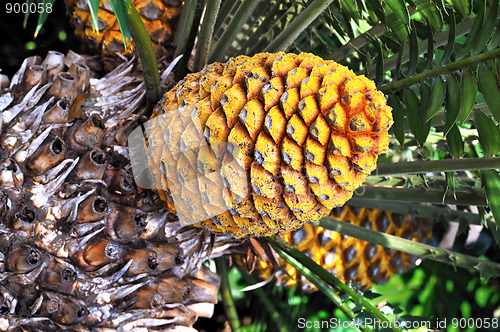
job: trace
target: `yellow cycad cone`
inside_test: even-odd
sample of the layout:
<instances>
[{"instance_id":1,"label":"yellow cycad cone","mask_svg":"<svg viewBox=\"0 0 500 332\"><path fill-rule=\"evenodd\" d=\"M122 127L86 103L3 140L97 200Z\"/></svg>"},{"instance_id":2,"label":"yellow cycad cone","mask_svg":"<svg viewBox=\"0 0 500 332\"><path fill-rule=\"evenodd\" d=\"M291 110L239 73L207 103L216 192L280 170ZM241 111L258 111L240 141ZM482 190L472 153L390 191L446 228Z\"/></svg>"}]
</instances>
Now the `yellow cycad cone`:
<instances>
[{"instance_id":1,"label":"yellow cycad cone","mask_svg":"<svg viewBox=\"0 0 500 332\"><path fill-rule=\"evenodd\" d=\"M295 246L318 264L346 283L351 283L358 289L368 289L374 284L383 284L394 274L400 274L414 267L417 257L344 235L310 224L306 224L299 230L284 234L284 239ZM431 225L429 221L409 215L403 215L386 211L362 208L360 209L344 206L333 211L331 216L343 221L410 240L429 244L431 239ZM270 263L259 260L255 268L256 272L264 279L268 279L274 276L277 284L290 287L299 286L308 291L317 289L293 267L280 258L279 265L274 269Z\"/></svg>"},{"instance_id":2,"label":"yellow cycad cone","mask_svg":"<svg viewBox=\"0 0 500 332\"><path fill-rule=\"evenodd\" d=\"M181 218L198 217L198 224L213 231L243 236L254 235L263 236L297 229L306 221L314 222L330 214L333 208L342 206L375 168L378 155L387 151L389 140L388 131L392 123L391 109L382 93L376 90L375 84L364 76L357 76L346 67L310 54L262 53L251 56L238 56L225 63L212 63L200 72L189 75L164 96L152 117L180 114L180 119L161 120L152 132L150 162L157 182L166 184L160 195ZM182 149L196 139L191 133L197 127L211 149L188 150ZM209 172L221 169L221 180L227 189L216 193L209 188L220 188L219 180L211 181ZM210 212L214 201L224 201L226 211L216 214ZM176 177L166 177L160 168L162 164L176 170ZM228 149L220 148L219 142L228 143ZM178 137L178 143L171 143L174 136Z\"/></svg>"}]
</instances>

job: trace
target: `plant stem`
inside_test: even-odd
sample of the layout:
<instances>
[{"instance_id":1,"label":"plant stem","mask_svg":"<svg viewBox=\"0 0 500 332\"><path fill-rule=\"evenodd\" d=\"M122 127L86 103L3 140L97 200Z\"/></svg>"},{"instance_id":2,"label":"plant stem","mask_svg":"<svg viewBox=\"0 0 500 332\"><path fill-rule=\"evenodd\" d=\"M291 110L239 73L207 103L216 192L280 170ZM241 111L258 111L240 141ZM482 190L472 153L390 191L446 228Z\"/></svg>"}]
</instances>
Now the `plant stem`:
<instances>
[{"instance_id":1,"label":"plant stem","mask_svg":"<svg viewBox=\"0 0 500 332\"><path fill-rule=\"evenodd\" d=\"M449 159L408 162L388 163L379 163L377 168L371 176L401 175L434 172L445 172L470 170L493 169L500 168L500 157L485 157L483 158Z\"/></svg>"},{"instance_id":2,"label":"plant stem","mask_svg":"<svg viewBox=\"0 0 500 332\"><path fill-rule=\"evenodd\" d=\"M477 205L475 206L487 206L487 203L484 194L479 192L475 193L467 192L455 192L454 197L451 193L445 196L443 191L437 190L407 189L406 188L390 187L363 186L355 192L355 195L364 199L384 200L396 202L400 201L442 204Z\"/></svg>"},{"instance_id":3,"label":"plant stem","mask_svg":"<svg viewBox=\"0 0 500 332\"><path fill-rule=\"evenodd\" d=\"M386 94L394 92L422 81L428 78L445 74L473 65L473 64L481 62L500 56L500 47L491 51L486 52L476 55L438 67L429 70L407 78L383 85L379 89Z\"/></svg>"},{"instance_id":4,"label":"plant stem","mask_svg":"<svg viewBox=\"0 0 500 332\"><path fill-rule=\"evenodd\" d=\"M303 31L330 5L334 0L315 0L290 23L265 49L264 52L276 52L285 50L300 34Z\"/></svg>"},{"instance_id":5,"label":"plant stem","mask_svg":"<svg viewBox=\"0 0 500 332\"><path fill-rule=\"evenodd\" d=\"M265 19L259 25L255 31L243 44L240 49L246 54L251 55L257 53L256 49L257 50L263 50L258 46L262 43L266 43L267 39L267 34L272 32L274 25L280 22L281 16L286 11L285 9L287 4L285 3L276 2L269 10L266 14Z\"/></svg>"},{"instance_id":6,"label":"plant stem","mask_svg":"<svg viewBox=\"0 0 500 332\"><path fill-rule=\"evenodd\" d=\"M376 200L353 197L346 205L362 208L377 209L403 214L412 215L433 220L433 219L451 221L463 220L470 224L481 225L481 216L475 213L453 210L450 209L446 206L441 207L433 206L426 206L419 204L404 202L400 202L397 204L391 201Z\"/></svg>"},{"instance_id":7,"label":"plant stem","mask_svg":"<svg viewBox=\"0 0 500 332\"><path fill-rule=\"evenodd\" d=\"M347 304L338 294L333 291L329 285L307 268L292 256L287 253L280 248L276 246L274 248L279 255L288 263L304 276L312 283L336 305L351 321L355 318L354 314ZM360 330L365 331L371 331L373 330L367 327L359 326Z\"/></svg>"},{"instance_id":8,"label":"plant stem","mask_svg":"<svg viewBox=\"0 0 500 332\"><path fill-rule=\"evenodd\" d=\"M176 59L179 55L183 55L179 63L175 72L175 80L177 81L183 78L187 72L187 65L191 54L192 44L195 40L192 37L193 25L198 26L195 22L197 5L198 0L186 0L184 4L178 24L176 36L174 42L176 49L174 56Z\"/></svg>"},{"instance_id":9,"label":"plant stem","mask_svg":"<svg viewBox=\"0 0 500 332\"><path fill-rule=\"evenodd\" d=\"M225 52L234 39L238 32L259 3L261 1L253 0L243 0L240 6L217 42L212 48L209 57L209 62L222 61L224 58Z\"/></svg>"},{"instance_id":10,"label":"plant stem","mask_svg":"<svg viewBox=\"0 0 500 332\"><path fill-rule=\"evenodd\" d=\"M191 31L196 9L197 0L186 0L182 10L181 16L180 16L176 35L174 43L177 47L174 57L178 56L185 53Z\"/></svg>"},{"instance_id":11,"label":"plant stem","mask_svg":"<svg viewBox=\"0 0 500 332\"><path fill-rule=\"evenodd\" d=\"M214 27L219 9L221 0L206 0L205 2L206 4L204 16L200 31L198 36L196 50L194 60L194 72L200 71L207 63L208 55L213 35Z\"/></svg>"},{"instance_id":12,"label":"plant stem","mask_svg":"<svg viewBox=\"0 0 500 332\"><path fill-rule=\"evenodd\" d=\"M280 13L279 17L275 18L272 25L270 23L266 28L265 33L261 36L256 35L256 42L250 48L248 54L254 54L259 52L263 52L265 47L269 44L269 42L277 32L282 30L286 22L290 21L293 17L297 16L302 7L303 6L296 2L290 4L288 8L283 12Z\"/></svg>"},{"instance_id":13,"label":"plant stem","mask_svg":"<svg viewBox=\"0 0 500 332\"><path fill-rule=\"evenodd\" d=\"M332 53L326 56L325 59L332 60L339 62L344 59L348 56L357 51L370 42L384 34L387 30L386 25L381 23L375 25L368 31L349 41L348 43L337 49Z\"/></svg>"},{"instance_id":14,"label":"plant stem","mask_svg":"<svg viewBox=\"0 0 500 332\"><path fill-rule=\"evenodd\" d=\"M219 31L226 18L234 11L234 7L236 7L240 1L236 0L232 1L226 1L223 3L217 16L217 20L214 27L214 37L219 35Z\"/></svg>"},{"instance_id":15,"label":"plant stem","mask_svg":"<svg viewBox=\"0 0 500 332\"><path fill-rule=\"evenodd\" d=\"M341 281L292 245L276 237L271 238L266 238L266 240L270 242L274 249L279 253L280 249L297 260L301 264L306 267L320 278L342 293L348 295L355 303L360 304L368 311L374 315L378 319L389 324L391 323L390 319L377 309L374 304L350 287L341 282ZM398 328L394 328L394 331L402 331Z\"/></svg>"},{"instance_id":16,"label":"plant stem","mask_svg":"<svg viewBox=\"0 0 500 332\"><path fill-rule=\"evenodd\" d=\"M129 1L125 1L127 12L127 18L130 26L130 30L133 40L138 52L141 63L143 68L143 72L146 89L147 103L145 115L149 117L154 107L161 97L160 81L155 52L148 33L140 16L136 9Z\"/></svg>"},{"instance_id":17,"label":"plant stem","mask_svg":"<svg viewBox=\"0 0 500 332\"><path fill-rule=\"evenodd\" d=\"M232 297L228 279L228 271L224 257L220 257L215 259L216 267L218 275L221 277L221 281L220 292L226 312L230 326L232 331L241 331L240 323L235 305Z\"/></svg>"},{"instance_id":18,"label":"plant stem","mask_svg":"<svg viewBox=\"0 0 500 332\"><path fill-rule=\"evenodd\" d=\"M404 239L358 226L328 217L324 217L318 223L319 226L339 233L357 238L361 240L366 241L411 254L421 256L425 258L449 264L460 267L471 269L477 269L481 272L489 272L493 275L500 275L500 264L470 256L462 254L420 243Z\"/></svg>"},{"instance_id":19,"label":"plant stem","mask_svg":"<svg viewBox=\"0 0 500 332\"><path fill-rule=\"evenodd\" d=\"M448 183L444 176L432 176L417 174L410 175L392 176L394 175L384 176L379 176L375 175L367 177L363 185L387 186L396 187L415 187L422 186L434 189L445 189ZM480 183L479 179L458 177L456 180L456 189L467 189L473 187L479 188Z\"/></svg>"}]
</instances>

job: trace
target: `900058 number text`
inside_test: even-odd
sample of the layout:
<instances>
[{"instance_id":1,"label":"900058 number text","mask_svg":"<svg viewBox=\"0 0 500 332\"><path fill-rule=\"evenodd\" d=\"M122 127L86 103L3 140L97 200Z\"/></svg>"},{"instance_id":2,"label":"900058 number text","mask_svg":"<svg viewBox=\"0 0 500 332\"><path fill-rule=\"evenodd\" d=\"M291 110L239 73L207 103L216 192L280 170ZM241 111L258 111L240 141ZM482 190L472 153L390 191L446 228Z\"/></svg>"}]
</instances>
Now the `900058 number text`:
<instances>
[{"instance_id":1,"label":"900058 number text","mask_svg":"<svg viewBox=\"0 0 500 332\"><path fill-rule=\"evenodd\" d=\"M458 328L463 329L475 327L480 329L483 328L489 329L488 328L498 329L499 325L499 318L471 318L467 319L463 318L453 318L450 325L454 328Z\"/></svg>"},{"instance_id":2,"label":"900058 number text","mask_svg":"<svg viewBox=\"0 0 500 332\"><path fill-rule=\"evenodd\" d=\"M16 14L21 13L25 14L29 12L30 13L52 13L52 3L48 2L49 3L39 3L33 2L28 4L27 2L21 3L13 3L7 2L5 5L5 9L8 14L12 13Z\"/></svg>"}]
</instances>

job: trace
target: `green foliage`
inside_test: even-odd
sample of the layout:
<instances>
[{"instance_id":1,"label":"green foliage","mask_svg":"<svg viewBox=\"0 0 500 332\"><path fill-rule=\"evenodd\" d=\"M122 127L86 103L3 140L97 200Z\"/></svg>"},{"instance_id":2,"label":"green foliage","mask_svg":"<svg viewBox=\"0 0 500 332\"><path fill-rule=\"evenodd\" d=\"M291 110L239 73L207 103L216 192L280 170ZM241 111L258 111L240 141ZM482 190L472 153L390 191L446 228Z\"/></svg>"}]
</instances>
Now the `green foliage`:
<instances>
[{"instance_id":1,"label":"green foliage","mask_svg":"<svg viewBox=\"0 0 500 332\"><path fill-rule=\"evenodd\" d=\"M494 331L498 329L480 327L475 322L467 329L454 328L454 325L459 325L460 319L478 318L497 317L495 311L500 307L500 301L498 284L488 287L486 283L473 272L465 271L459 273L451 267L445 267L432 262L423 262L421 266L403 275L394 275L387 284L374 286L373 290L382 294L387 302L402 309L402 315L407 314L418 316L430 317L432 323L441 322L440 331Z\"/></svg>"},{"instance_id":2,"label":"green foliage","mask_svg":"<svg viewBox=\"0 0 500 332\"><path fill-rule=\"evenodd\" d=\"M44 0L40 3L33 0L26 0L25 2L27 6L27 10L25 14L23 24L24 28L26 28L30 13L35 12L39 13L37 24L34 35L36 39L48 16L52 11L52 7L55 1L56 0ZM34 7L37 10L33 10Z\"/></svg>"},{"instance_id":3,"label":"green foliage","mask_svg":"<svg viewBox=\"0 0 500 332\"><path fill-rule=\"evenodd\" d=\"M446 267L434 262L423 262L420 266L402 275L395 275L384 285L375 285L370 292L365 292L364 296L370 298L387 312L393 319L424 322L429 321L434 329L439 321L441 331L462 331L465 329L453 328L454 322L458 325L460 319L479 318L498 318L496 312L500 307L500 290L498 284L489 285L474 272L465 270L459 273L451 267ZM269 284L258 289L242 293L241 289L259 281L234 267L229 274L236 308L248 325L242 327L242 331L261 331L278 330L271 317L272 313L262 303L271 298L277 314L287 323L286 328L290 331L359 331L355 328L342 328L343 323L347 326L350 320L340 309L336 308L328 298L320 293L305 293L298 288L286 288ZM306 318L312 322L328 321L334 324L323 328L314 327L299 329L299 318ZM475 321L467 331L496 331L495 327L479 328ZM358 313L359 320L370 315ZM416 328L408 331L417 331Z\"/></svg>"}]
</instances>

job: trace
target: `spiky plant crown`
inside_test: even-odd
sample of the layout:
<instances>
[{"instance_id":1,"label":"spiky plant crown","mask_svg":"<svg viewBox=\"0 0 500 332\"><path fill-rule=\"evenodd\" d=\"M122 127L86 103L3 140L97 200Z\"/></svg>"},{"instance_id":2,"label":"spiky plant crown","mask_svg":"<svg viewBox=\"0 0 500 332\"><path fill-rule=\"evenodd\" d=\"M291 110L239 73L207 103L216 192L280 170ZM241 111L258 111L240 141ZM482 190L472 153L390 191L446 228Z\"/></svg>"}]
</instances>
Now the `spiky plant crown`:
<instances>
[{"instance_id":1,"label":"spiky plant crown","mask_svg":"<svg viewBox=\"0 0 500 332\"><path fill-rule=\"evenodd\" d=\"M128 157L127 136L137 119L144 97L140 81L134 72L136 65L135 59L123 63L104 77L96 79L85 63L86 58L73 52L65 55L51 51L44 60L37 56L26 59L8 86L0 92L1 129L0 180L0 259L1 327L9 326L9 331L17 328L35 330L89 331L96 329L127 331L157 327L193 326L198 316L210 317L217 299L219 278L200 264L227 248L228 241L214 238L192 227L182 227L177 218L166 211L151 193L137 189L131 175Z\"/></svg>"}]
</instances>

